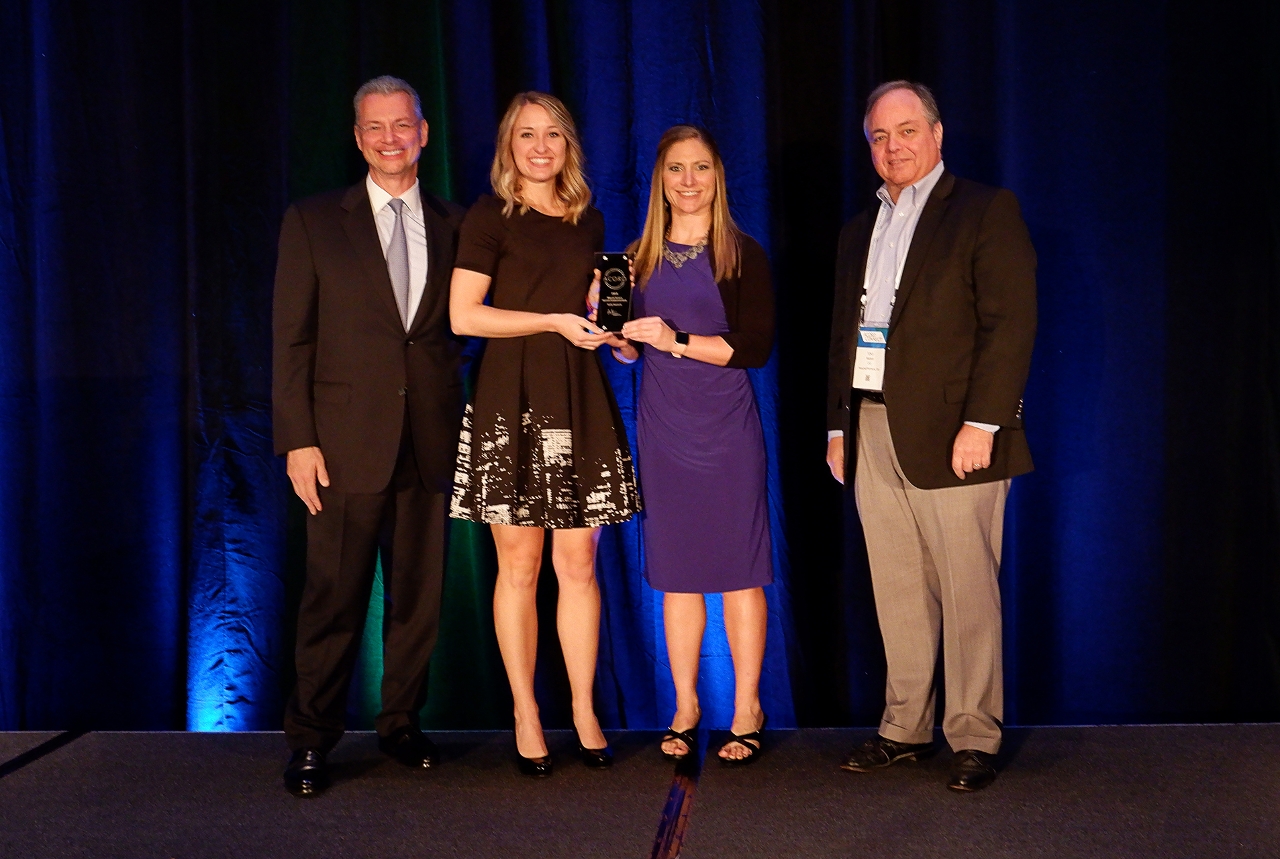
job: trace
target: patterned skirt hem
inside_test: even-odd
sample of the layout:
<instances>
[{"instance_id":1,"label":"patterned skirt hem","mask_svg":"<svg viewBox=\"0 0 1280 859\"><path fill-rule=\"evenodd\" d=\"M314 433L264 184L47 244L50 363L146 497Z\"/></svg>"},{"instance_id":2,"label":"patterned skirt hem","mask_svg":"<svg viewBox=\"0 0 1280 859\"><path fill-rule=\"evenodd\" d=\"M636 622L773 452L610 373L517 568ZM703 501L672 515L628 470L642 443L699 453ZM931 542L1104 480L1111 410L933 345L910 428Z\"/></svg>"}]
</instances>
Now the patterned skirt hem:
<instances>
[{"instance_id":1,"label":"patterned skirt hem","mask_svg":"<svg viewBox=\"0 0 1280 859\"><path fill-rule=\"evenodd\" d=\"M592 528L607 525L620 524L628 521L641 511L637 509L632 511L616 511L611 514L584 518L580 520L535 521L531 519L518 519L498 514L474 514L451 511L450 518L486 524L499 524L548 529Z\"/></svg>"},{"instance_id":2,"label":"patterned skirt hem","mask_svg":"<svg viewBox=\"0 0 1280 859\"><path fill-rule=\"evenodd\" d=\"M450 517L460 520L553 529L588 528L625 522L642 509L629 450L624 439L618 445L596 450L590 458L575 450L573 430L545 425L546 419L529 411L522 413L518 427L510 427L502 414L492 416L488 429L475 436L472 405L467 405L460 434Z\"/></svg>"}]
</instances>

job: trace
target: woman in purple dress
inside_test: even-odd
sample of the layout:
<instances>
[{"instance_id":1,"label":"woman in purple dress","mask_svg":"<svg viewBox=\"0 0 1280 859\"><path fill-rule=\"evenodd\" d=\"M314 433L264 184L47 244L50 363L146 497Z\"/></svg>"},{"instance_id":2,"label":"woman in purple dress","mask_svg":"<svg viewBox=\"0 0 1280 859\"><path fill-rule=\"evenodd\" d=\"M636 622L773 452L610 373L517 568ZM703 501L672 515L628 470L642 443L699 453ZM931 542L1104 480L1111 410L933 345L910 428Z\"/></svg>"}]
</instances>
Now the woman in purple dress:
<instances>
[{"instance_id":1,"label":"woman in purple dress","mask_svg":"<svg viewBox=\"0 0 1280 859\"><path fill-rule=\"evenodd\" d=\"M772 349L774 312L768 261L760 244L736 228L727 206L724 167L712 138L702 129L680 125L667 131L659 142L644 233L635 246L635 318L623 327L626 344L614 348L619 360L636 360L644 343L644 362L638 413L638 470L645 507L643 522L647 580L664 594L664 624L678 707L662 744L664 754L675 759L691 753L701 712L697 694L699 659L706 618L704 593L723 593L724 621L735 672L735 701L730 740L718 751L724 763L746 764L758 754L766 718L759 701L759 682L765 647L767 608L763 587L773 581L766 488L766 465L761 424L746 368L764 366Z\"/></svg>"}]
</instances>

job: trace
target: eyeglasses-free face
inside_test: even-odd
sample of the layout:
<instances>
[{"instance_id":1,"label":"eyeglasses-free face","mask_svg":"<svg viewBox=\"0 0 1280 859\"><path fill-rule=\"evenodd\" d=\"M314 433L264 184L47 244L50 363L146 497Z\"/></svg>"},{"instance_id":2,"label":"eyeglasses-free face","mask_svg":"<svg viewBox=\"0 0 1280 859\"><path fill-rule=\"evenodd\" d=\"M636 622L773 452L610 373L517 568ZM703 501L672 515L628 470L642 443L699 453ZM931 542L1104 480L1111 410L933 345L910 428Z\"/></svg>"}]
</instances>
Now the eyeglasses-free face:
<instances>
[{"instance_id":1,"label":"eyeglasses-free face","mask_svg":"<svg viewBox=\"0 0 1280 859\"><path fill-rule=\"evenodd\" d=\"M665 154L663 168L664 193L673 210L690 216L709 212L714 201L716 190L716 175L712 153L702 140L691 138L672 144Z\"/></svg>"},{"instance_id":2,"label":"eyeglasses-free face","mask_svg":"<svg viewBox=\"0 0 1280 859\"><path fill-rule=\"evenodd\" d=\"M901 190L914 184L927 175L940 162L943 131L941 122L930 125L925 115L924 106L916 94L906 89L894 89L882 96L875 104L868 118L867 135L874 167L884 181L891 196L895 201Z\"/></svg>"},{"instance_id":3,"label":"eyeglasses-free face","mask_svg":"<svg viewBox=\"0 0 1280 859\"><path fill-rule=\"evenodd\" d=\"M374 174L375 181L381 176L400 176L415 169L423 148L428 141L428 126L425 121L417 118L412 100L407 93L398 92L389 94L374 93L367 96L360 103L355 131L357 145Z\"/></svg>"},{"instance_id":4,"label":"eyeglasses-free face","mask_svg":"<svg viewBox=\"0 0 1280 859\"><path fill-rule=\"evenodd\" d=\"M511 152L517 171L524 180L535 183L551 182L563 169L566 161L567 143L563 130L555 123L551 115L542 105L531 103L523 106L517 114L512 129Z\"/></svg>"}]
</instances>

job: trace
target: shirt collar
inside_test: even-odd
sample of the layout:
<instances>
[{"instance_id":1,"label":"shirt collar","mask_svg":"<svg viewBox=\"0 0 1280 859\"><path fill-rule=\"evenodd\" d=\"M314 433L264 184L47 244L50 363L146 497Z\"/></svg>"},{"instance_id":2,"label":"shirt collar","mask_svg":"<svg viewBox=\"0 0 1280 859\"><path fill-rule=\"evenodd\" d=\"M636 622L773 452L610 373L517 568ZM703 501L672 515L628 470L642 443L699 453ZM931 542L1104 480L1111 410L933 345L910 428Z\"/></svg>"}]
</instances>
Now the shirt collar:
<instances>
[{"instance_id":1,"label":"shirt collar","mask_svg":"<svg viewBox=\"0 0 1280 859\"><path fill-rule=\"evenodd\" d=\"M373 213L376 215L385 208L393 196L375 183L371 175L367 174L365 184ZM421 209L420 188L419 180L415 180L410 189L399 197L405 202L405 209L416 218L420 220Z\"/></svg>"},{"instance_id":2,"label":"shirt collar","mask_svg":"<svg viewBox=\"0 0 1280 859\"><path fill-rule=\"evenodd\" d=\"M899 196L900 203L904 196L909 194L909 205L916 206L927 200L945 168L942 160L924 177L912 185L905 188ZM878 198L892 208L896 206L883 183L877 193Z\"/></svg>"}]
</instances>

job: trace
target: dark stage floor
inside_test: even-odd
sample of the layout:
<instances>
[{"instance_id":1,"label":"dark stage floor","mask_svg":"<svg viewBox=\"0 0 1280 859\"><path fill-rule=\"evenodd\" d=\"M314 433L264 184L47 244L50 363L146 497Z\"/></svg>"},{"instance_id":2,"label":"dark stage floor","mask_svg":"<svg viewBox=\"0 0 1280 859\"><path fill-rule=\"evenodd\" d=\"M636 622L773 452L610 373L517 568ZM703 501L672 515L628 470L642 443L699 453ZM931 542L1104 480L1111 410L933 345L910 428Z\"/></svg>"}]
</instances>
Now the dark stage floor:
<instances>
[{"instance_id":1,"label":"dark stage floor","mask_svg":"<svg viewBox=\"0 0 1280 859\"><path fill-rule=\"evenodd\" d=\"M26 764L0 769L0 857L53 857L344 857L650 857L660 827L675 772L658 754L656 733L612 734L618 761L610 772L587 771L572 758L569 734L551 736L558 767L550 780L520 778L510 760L513 744L506 733L436 734L448 758L431 772L412 772L382 757L371 734L351 734L334 752L335 786L320 799L297 801L280 788L284 740L275 734L89 733L33 760L32 752L52 734L0 734L0 760ZM727 769L709 760L693 788L682 855L688 859L719 857L1201 857L1280 857L1280 725L1010 729L1002 775L991 788L975 795L955 795L944 789L949 755L865 776L838 770L841 753L871 732L843 730L769 732L765 757L748 769Z\"/></svg>"}]
</instances>

